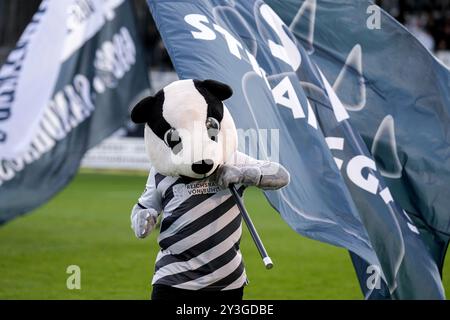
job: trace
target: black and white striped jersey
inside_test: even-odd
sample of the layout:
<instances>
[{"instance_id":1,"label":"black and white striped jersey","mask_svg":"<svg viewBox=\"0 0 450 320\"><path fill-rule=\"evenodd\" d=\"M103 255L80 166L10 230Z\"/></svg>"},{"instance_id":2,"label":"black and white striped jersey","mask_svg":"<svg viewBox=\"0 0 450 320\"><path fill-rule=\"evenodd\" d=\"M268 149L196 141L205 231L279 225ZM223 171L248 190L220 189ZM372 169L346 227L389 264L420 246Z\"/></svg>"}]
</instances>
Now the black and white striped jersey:
<instances>
[{"instance_id":1,"label":"black and white striped jersey","mask_svg":"<svg viewBox=\"0 0 450 320\"><path fill-rule=\"evenodd\" d=\"M202 180L188 181L183 178L164 176L158 173L152 168L147 182L146 189L139 200L139 204L147 208L152 208L162 215L160 232L158 242L161 249L157 255L155 269L152 284L160 284L188 290L228 290L240 288L247 283L247 279L243 261L239 246L242 230L241 216L229 190L221 190L214 182L212 178ZM240 187L239 191L242 197L244 187Z\"/></svg>"}]
</instances>

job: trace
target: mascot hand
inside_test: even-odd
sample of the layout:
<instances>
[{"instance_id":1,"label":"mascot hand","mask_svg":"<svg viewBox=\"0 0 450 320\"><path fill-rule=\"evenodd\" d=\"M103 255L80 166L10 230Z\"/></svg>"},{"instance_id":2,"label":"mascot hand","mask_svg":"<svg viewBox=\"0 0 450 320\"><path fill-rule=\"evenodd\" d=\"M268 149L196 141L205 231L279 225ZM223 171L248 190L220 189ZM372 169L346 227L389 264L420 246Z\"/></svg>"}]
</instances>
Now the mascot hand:
<instances>
[{"instance_id":1,"label":"mascot hand","mask_svg":"<svg viewBox=\"0 0 450 320\"><path fill-rule=\"evenodd\" d=\"M227 164L221 165L217 171L216 180L217 185L223 189L228 188L232 184L242 184L246 186L256 186L265 190L274 190L279 189L289 184L290 178L288 171L280 164L272 162L265 162L259 161L252 164L246 164L243 166L236 166Z\"/></svg>"},{"instance_id":2,"label":"mascot hand","mask_svg":"<svg viewBox=\"0 0 450 320\"><path fill-rule=\"evenodd\" d=\"M228 188L231 184L242 184L246 186L258 186L261 178L261 170L256 166L237 167L232 165L225 164L220 166L217 172L216 181L217 185L221 188L224 189Z\"/></svg>"},{"instance_id":3,"label":"mascot hand","mask_svg":"<svg viewBox=\"0 0 450 320\"><path fill-rule=\"evenodd\" d=\"M240 168L235 166L231 165L224 164L219 167L216 174L216 182L219 187L223 189L227 189L231 184L240 184L242 179L241 172Z\"/></svg>"},{"instance_id":4,"label":"mascot hand","mask_svg":"<svg viewBox=\"0 0 450 320\"><path fill-rule=\"evenodd\" d=\"M157 218L158 216L157 212L153 209L149 209L143 208L137 204L133 208L131 216L131 226L135 233L136 237L142 239L148 236L155 226L157 222Z\"/></svg>"}]
</instances>

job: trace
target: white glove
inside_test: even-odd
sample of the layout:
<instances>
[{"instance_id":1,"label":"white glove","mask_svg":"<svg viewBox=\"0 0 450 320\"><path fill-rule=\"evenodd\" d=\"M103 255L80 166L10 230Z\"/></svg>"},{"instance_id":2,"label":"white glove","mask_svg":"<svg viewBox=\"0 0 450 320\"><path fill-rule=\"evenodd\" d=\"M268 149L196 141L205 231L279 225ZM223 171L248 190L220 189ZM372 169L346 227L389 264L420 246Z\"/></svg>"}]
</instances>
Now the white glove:
<instances>
[{"instance_id":1,"label":"white glove","mask_svg":"<svg viewBox=\"0 0 450 320\"><path fill-rule=\"evenodd\" d=\"M228 188L232 184L242 184L246 186L256 186L259 184L261 177L261 170L256 166L252 166L240 167L232 165L225 164L220 166L217 172L216 177L216 182L220 188L224 189Z\"/></svg>"},{"instance_id":2,"label":"white glove","mask_svg":"<svg viewBox=\"0 0 450 320\"><path fill-rule=\"evenodd\" d=\"M265 190L277 190L289 184L290 178L289 172L281 165L275 162L259 161L258 162L244 165L245 166L237 166L226 164L220 166L216 173L216 182L219 187L223 189L227 188L232 184L236 185L241 184L245 186L255 186Z\"/></svg>"},{"instance_id":3,"label":"white glove","mask_svg":"<svg viewBox=\"0 0 450 320\"><path fill-rule=\"evenodd\" d=\"M158 213L153 209L149 209L143 208L137 204L133 208L131 215L131 227L134 231L136 237L142 239L148 236L155 226L157 222Z\"/></svg>"}]
</instances>

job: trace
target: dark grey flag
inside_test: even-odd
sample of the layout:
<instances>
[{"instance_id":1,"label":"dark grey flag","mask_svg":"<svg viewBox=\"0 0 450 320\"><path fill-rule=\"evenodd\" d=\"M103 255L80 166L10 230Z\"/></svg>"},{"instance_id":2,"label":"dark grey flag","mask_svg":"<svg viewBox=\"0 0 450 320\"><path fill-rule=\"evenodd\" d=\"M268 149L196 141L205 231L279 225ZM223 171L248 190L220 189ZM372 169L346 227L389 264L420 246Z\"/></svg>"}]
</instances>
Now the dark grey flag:
<instances>
[{"instance_id":1,"label":"dark grey flag","mask_svg":"<svg viewBox=\"0 0 450 320\"><path fill-rule=\"evenodd\" d=\"M84 1L62 0L44 0L17 44L0 70L0 224L34 209L47 201L71 181L85 152L110 135L126 122L129 112L129 108L149 86L148 79L130 2L122 0L90 1L88 7Z\"/></svg>"}]
</instances>

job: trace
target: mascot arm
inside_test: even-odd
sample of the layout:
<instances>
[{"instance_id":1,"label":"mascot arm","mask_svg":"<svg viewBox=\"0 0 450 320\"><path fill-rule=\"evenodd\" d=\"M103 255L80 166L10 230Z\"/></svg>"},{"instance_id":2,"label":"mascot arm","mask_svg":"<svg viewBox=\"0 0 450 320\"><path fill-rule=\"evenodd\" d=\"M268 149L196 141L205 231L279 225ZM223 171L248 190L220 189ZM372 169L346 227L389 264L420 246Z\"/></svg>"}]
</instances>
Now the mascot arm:
<instances>
[{"instance_id":1,"label":"mascot arm","mask_svg":"<svg viewBox=\"0 0 450 320\"><path fill-rule=\"evenodd\" d=\"M231 184L242 184L246 186L256 186L265 190L274 190L279 189L289 184L290 178L289 172L279 163L259 160L253 158L240 152L236 152L230 161L219 167L216 178L218 185L222 188L226 188Z\"/></svg>"},{"instance_id":2,"label":"mascot arm","mask_svg":"<svg viewBox=\"0 0 450 320\"><path fill-rule=\"evenodd\" d=\"M158 215L162 211L161 206L161 197L155 185L155 171L153 167L150 171L149 177L146 185L146 189L139 199L138 203L133 207L131 215L131 226L137 238L143 239L143 238L147 237L154 228L157 222Z\"/></svg>"}]
</instances>

